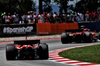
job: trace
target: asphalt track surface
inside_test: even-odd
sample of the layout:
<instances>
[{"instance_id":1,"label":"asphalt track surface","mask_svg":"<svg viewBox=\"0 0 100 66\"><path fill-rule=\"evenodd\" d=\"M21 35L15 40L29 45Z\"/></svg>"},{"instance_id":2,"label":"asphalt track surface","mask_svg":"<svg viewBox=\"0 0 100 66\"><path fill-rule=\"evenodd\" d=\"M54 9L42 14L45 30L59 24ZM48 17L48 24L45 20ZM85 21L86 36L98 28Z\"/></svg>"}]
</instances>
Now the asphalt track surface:
<instances>
[{"instance_id":1,"label":"asphalt track surface","mask_svg":"<svg viewBox=\"0 0 100 66\"><path fill-rule=\"evenodd\" d=\"M48 60L50 59L46 60L21 60L7 61L6 59L5 52L5 48L7 44L12 44L13 42L9 43L0 43L0 66L70 66L72 65L67 65L59 63L55 63L55 62ZM99 44L100 42L92 43L79 43L65 44L63 45L60 40L61 39L56 39L52 40L41 40L41 43L47 43L49 47L49 51L53 51L54 50L66 48L78 46L81 46L95 44Z\"/></svg>"}]
</instances>

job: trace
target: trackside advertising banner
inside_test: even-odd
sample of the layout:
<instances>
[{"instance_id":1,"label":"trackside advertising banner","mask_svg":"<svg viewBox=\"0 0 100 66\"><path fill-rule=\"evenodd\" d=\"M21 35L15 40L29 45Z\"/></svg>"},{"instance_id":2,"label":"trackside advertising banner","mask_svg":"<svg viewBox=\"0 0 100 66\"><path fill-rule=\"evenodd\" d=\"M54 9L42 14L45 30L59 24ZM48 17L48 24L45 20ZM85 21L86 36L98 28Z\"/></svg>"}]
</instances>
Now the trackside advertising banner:
<instances>
[{"instance_id":1,"label":"trackside advertising banner","mask_svg":"<svg viewBox=\"0 0 100 66\"><path fill-rule=\"evenodd\" d=\"M37 30L36 25L37 24L21 24L17 25L0 25L0 36L5 36L3 37L10 36L23 35L32 35L36 34L37 31L35 30Z\"/></svg>"}]
</instances>

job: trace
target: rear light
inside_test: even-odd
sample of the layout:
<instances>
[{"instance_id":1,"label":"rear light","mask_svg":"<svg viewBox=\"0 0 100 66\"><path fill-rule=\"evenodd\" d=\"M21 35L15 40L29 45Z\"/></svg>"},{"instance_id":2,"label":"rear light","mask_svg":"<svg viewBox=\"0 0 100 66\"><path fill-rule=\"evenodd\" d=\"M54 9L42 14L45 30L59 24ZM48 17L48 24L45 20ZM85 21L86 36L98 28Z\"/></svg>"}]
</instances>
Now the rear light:
<instances>
[{"instance_id":1,"label":"rear light","mask_svg":"<svg viewBox=\"0 0 100 66\"><path fill-rule=\"evenodd\" d=\"M29 56L30 59L33 59L31 58L33 57Z\"/></svg>"},{"instance_id":2,"label":"rear light","mask_svg":"<svg viewBox=\"0 0 100 66\"><path fill-rule=\"evenodd\" d=\"M33 47L30 45L28 45L28 47Z\"/></svg>"},{"instance_id":3,"label":"rear light","mask_svg":"<svg viewBox=\"0 0 100 66\"><path fill-rule=\"evenodd\" d=\"M21 49L21 45L17 45L19 46L16 46L17 49Z\"/></svg>"}]
</instances>

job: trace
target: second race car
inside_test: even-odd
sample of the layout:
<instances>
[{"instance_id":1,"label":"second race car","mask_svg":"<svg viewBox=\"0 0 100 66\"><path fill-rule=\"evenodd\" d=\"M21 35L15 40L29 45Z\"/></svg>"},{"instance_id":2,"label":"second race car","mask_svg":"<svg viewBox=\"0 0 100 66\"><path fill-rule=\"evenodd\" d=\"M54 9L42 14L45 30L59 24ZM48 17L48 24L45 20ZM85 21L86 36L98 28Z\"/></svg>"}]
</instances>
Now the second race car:
<instances>
[{"instance_id":1,"label":"second race car","mask_svg":"<svg viewBox=\"0 0 100 66\"><path fill-rule=\"evenodd\" d=\"M62 33L61 38L61 42L64 44L75 42L79 43L82 42L87 42L85 43L94 42L92 41L96 42L97 40L96 32L95 31L93 32L89 30L91 29L80 29L76 30L66 30L66 32L64 33Z\"/></svg>"}]
</instances>

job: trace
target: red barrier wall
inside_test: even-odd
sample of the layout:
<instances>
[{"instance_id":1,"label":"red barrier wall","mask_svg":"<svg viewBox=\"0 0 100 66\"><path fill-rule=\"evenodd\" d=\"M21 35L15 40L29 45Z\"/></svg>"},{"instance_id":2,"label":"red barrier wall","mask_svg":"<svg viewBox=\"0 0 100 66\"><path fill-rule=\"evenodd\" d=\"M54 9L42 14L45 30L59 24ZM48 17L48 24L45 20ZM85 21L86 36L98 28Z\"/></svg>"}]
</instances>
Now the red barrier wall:
<instances>
[{"instance_id":1,"label":"red barrier wall","mask_svg":"<svg viewBox=\"0 0 100 66\"><path fill-rule=\"evenodd\" d=\"M38 23L37 26L37 34L40 35L45 35L48 34L46 35L51 34L51 24L49 23Z\"/></svg>"},{"instance_id":2,"label":"red barrier wall","mask_svg":"<svg viewBox=\"0 0 100 66\"><path fill-rule=\"evenodd\" d=\"M37 26L37 31L38 35L42 35L55 34L60 34L64 32L66 31L64 30L66 30L78 29L78 23L76 22L72 23L58 23L54 24L48 23L38 23Z\"/></svg>"},{"instance_id":3,"label":"red barrier wall","mask_svg":"<svg viewBox=\"0 0 100 66\"><path fill-rule=\"evenodd\" d=\"M58 27L57 29L57 24L51 24L51 34L57 34L57 31Z\"/></svg>"}]
</instances>

